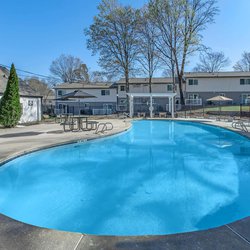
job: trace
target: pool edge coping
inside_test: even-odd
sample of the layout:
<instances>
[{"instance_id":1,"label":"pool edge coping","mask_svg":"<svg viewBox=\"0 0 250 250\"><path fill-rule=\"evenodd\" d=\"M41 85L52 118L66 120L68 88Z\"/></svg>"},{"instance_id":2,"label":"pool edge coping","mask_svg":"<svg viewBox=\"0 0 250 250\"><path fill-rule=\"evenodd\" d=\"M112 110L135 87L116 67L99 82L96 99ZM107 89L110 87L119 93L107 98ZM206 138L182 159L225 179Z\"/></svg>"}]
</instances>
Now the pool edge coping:
<instances>
[{"instance_id":1,"label":"pool edge coping","mask_svg":"<svg viewBox=\"0 0 250 250\"><path fill-rule=\"evenodd\" d=\"M121 130L117 131L113 133L107 134L97 134L93 137L79 139L67 140L63 142L55 143L50 143L47 145L32 148L28 150L22 151L15 153L13 153L6 157L2 159L0 159L0 168L5 164L15 159L26 155L32 153L48 149L63 146L68 145L85 142L95 140L102 139L113 136L121 134L131 129L133 123L129 122L129 126Z\"/></svg>"},{"instance_id":2,"label":"pool edge coping","mask_svg":"<svg viewBox=\"0 0 250 250\"><path fill-rule=\"evenodd\" d=\"M38 230L46 230L53 234L54 233L63 233L77 235L82 235L74 249L78 249L78 246L85 237L100 239L104 238L125 239L137 239L141 241L149 239L154 239L158 237L175 238L179 241L181 237L191 237L197 235L198 233L207 235L207 236L212 242L214 238L209 235L217 232L216 231L224 229L224 230L228 230L243 241L244 241L248 244L250 250L250 216L245 217L239 220L220 226L209 229L202 230L189 232L179 233L174 234L156 235L130 236L94 235L79 232L61 231L63 230L50 229L33 225L16 220L5 215L0 213L1 216L14 223L20 224L24 227L29 227L34 228ZM56 147L61 146L84 142L101 139L121 134L131 129L133 121L137 121L138 119L129 120L129 126L120 131L116 131L115 133L100 135L93 137L80 140L81 139L68 140L64 142L49 144L46 146L37 147L29 150L20 152L12 154L3 160L0 160L0 167L6 163L19 157L38 151ZM203 121L201 120L190 120L182 119L178 118L178 119L144 119L154 121L160 120L169 121L183 121L192 123L198 123L221 128L237 133L246 138L250 139L250 135L247 135L241 131L235 130L232 128L223 126L223 124L210 124L208 120ZM247 223L247 228L249 228L249 237L243 235L239 230L233 229L234 225L239 225ZM145 120L143 119L139 119L140 120ZM0 238L1 240L1 233Z\"/></svg>"}]
</instances>

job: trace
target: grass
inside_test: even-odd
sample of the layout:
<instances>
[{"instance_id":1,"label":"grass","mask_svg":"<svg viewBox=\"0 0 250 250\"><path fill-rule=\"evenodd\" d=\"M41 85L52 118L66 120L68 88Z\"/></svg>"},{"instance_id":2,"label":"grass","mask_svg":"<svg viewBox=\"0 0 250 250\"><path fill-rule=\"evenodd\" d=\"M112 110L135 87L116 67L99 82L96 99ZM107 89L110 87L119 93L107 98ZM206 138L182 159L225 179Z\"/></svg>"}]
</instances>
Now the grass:
<instances>
[{"instance_id":1,"label":"grass","mask_svg":"<svg viewBox=\"0 0 250 250\"><path fill-rule=\"evenodd\" d=\"M221 106L221 110L221 111L236 112L240 112L240 106ZM220 109L220 107L218 106L214 107L204 108L205 113L206 112L211 111L219 111ZM250 107L248 106L242 106L242 111L249 112L250 112ZM196 109L198 110L194 110L197 112L203 112L203 109Z\"/></svg>"}]
</instances>

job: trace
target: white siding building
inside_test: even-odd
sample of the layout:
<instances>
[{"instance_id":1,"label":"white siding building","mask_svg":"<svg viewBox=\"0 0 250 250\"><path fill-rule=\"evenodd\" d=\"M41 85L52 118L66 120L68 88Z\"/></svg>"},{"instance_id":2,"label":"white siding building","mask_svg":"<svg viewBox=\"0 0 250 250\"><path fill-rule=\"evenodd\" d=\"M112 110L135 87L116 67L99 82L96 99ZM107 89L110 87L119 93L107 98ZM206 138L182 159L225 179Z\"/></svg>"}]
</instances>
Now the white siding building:
<instances>
[{"instance_id":1,"label":"white siding building","mask_svg":"<svg viewBox=\"0 0 250 250\"><path fill-rule=\"evenodd\" d=\"M22 124L29 123L33 123L41 121L42 117L42 106L41 101L42 103L42 97L22 96L20 98L20 102L22 106L22 115L20 119L20 123Z\"/></svg>"},{"instance_id":2,"label":"white siding building","mask_svg":"<svg viewBox=\"0 0 250 250\"><path fill-rule=\"evenodd\" d=\"M156 94L159 93L173 93L173 78L152 78L152 93ZM129 81L129 94L149 93L149 87L148 78L131 78ZM127 97L125 79L122 79L117 82L118 86L118 111L125 111L127 108ZM149 112L149 97L136 97L134 101L134 112ZM154 112L168 111L169 99L167 98L158 98L154 97L153 101ZM179 96L177 94L176 100L178 104Z\"/></svg>"},{"instance_id":3,"label":"white siding building","mask_svg":"<svg viewBox=\"0 0 250 250\"><path fill-rule=\"evenodd\" d=\"M115 86L109 83L95 83L91 84L81 83L66 83L55 86L56 100L56 114L68 113L75 114L92 114L96 115L109 114L116 112L117 98L117 90ZM63 95L71 93L76 90L80 90L95 97L93 98L74 99L66 100L59 100Z\"/></svg>"},{"instance_id":4,"label":"white siding building","mask_svg":"<svg viewBox=\"0 0 250 250\"><path fill-rule=\"evenodd\" d=\"M185 76L186 82L185 86L185 90L186 104L201 105L206 104L206 100L210 98L218 95L222 95L228 97L232 99L234 104L245 104L248 96L250 96L250 72L219 72L215 73L186 73Z\"/></svg>"},{"instance_id":5,"label":"white siding building","mask_svg":"<svg viewBox=\"0 0 250 250\"><path fill-rule=\"evenodd\" d=\"M56 99L60 99L63 95L79 89L96 97L78 100L67 100L69 101L56 100L56 106L57 114L61 113L88 114L102 114L128 111L128 97L134 96L133 101L133 109L134 113L144 112L149 114L150 99L149 94L149 87L148 78L130 78L129 83L129 90L127 94L125 79L121 79L115 84L100 83L98 84L68 83L59 85L55 88L56 92ZM186 105L195 106L206 105L208 99L218 95L222 95L233 99L233 104L245 104L250 94L250 72L228 72L206 73L200 73L195 72L191 73L185 73L185 79L182 87ZM168 95L174 92L173 78L152 78L152 94L155 94L152 101L154 113L167 112L170 110L170 105ZM175 102L176 109L181 108L179 90L179 86L175 78L176 93Z\"/></svg>"}]
</instances>

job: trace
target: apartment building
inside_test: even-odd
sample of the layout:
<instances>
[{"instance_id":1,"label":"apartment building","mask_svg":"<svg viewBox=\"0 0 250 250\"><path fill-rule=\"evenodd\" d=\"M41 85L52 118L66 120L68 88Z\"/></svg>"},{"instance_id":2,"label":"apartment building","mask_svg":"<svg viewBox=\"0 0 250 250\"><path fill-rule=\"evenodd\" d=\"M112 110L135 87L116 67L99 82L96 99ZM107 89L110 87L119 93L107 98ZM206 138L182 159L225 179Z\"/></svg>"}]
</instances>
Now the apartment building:
<instances>
[{"instance_id":1,"label":"apartment building","mask_svg":"<svg viewBox=\"0 0 250 250\"><path fill-rule=\"evenodd\" d=\"M164 77L166 78L152 78L152 96L149 95L150 91L148 78L131 78L129 81L129 93L126 92L126 83L124 78L115 83L95 83L91 84L81 83L67 83L61 84L55 87L56 99L56 113L91 114L97 115L128 111L128 107L131 107L131 99L133 97L132 103L133 109L133 113L142 112L149 113L149 109L152 101L153 113L162 112L167 112L171 110L171 106L173 102L172 97L174 90L173 78ZM192 72L190 73L185 73L184 82L182 87L184 94L186 105L193 106L199 106L208 104L207 99L220 95L228 97L232 99L232 103L237 105L242 104L246 104L250 99L250 72L224 72L208 73ZM72 92L76 90L81 90L95 97L89 98L65 100L59 100L64 95ZM175 78L176 84L176 95L174 98L175 109L181 109L178 84Z\"/></svg>"},{"instance_id":2,"label":"apartment building","mask_svg":"<svg viewBox=\"0 0 250 250\"><path fill-rule=\"evenodd\" d=\"M134 112L149 112L150 99L147 95L143 96L143 94L150 93L149 82L148 78L131 78L129 81L129 94L136 94L134 100L133 99ZM169 104L169 99L167 96L157 97L157 94L164 93L169 94L173 93L173 78L152 78L152 85L153 105L154 112L159 112L168 111L170 103ZM121 78L117 83L117 94L118 92L117 107L118 111L125 111L127 108L127 99L128 101L126 90L126 84L125 79ZM179 95L177 94L176 98L176 102L179 103ZM141 96L137 95L141 94ZM177 92L178 94L178 89Z\"/></svg>"},{"instance_id":3,"label":"apartment building","mask_svg":"<svg viewBox=\"0 0 250 250\"><path fill-rule=\"evenodd\" d=\"M110 83L95 83L91 84L81 83L66 83L58 85L53 89L55 89L56 109L56 114L68 113L75 114L101 115L106 114L111 114L116 112L117 107L117 90L116 86ZM90 98L83 98L85 97L77 98L63 99L64 95L71 93L78 90L80 90L87 94L93 96Z\"/></svg>"},{"instance_id":4,"label":"apartment building","mask_svg":"<svg viewBox=\"0 0 250 250\"><path fill-rule=\"evenodd\" d=\"M205 73L201 73L194 72L190 73L185 73L185 79L186 83L184 87L185 97L185 101L187 105L203 105L207 104L207 99L211 98L215 96L220 95L228 97L233 99L233 104L245 104L248 102L250 95L250 72L227 72Z\"/></svg>"}]
</instances>

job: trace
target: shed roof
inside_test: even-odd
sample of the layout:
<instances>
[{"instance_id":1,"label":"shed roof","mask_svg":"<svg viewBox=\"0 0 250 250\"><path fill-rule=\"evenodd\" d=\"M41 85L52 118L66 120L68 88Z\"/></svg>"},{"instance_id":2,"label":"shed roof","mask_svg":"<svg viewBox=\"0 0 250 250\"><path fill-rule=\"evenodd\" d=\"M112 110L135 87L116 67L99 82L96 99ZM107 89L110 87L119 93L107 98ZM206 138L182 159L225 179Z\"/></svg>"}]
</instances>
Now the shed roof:
<instances>
[{"instance_id":1,"label":"shed roof","mask_svg":"<svg viewBox=\"0 0 250 250\"><path fill-rule=\"evenodd\" d=\"M93 84L86 83L80 82L82 83L66 83L60 84L54 87L54 89L107 89L112 88L114 87L112 83L91 83Z\"/></svg>"},{"instance_id":2,"label":"shed roof","mask_svg":"<svg viewBox=\"0 0 250 250\"><path fill-rule=\"evenodd\" d=\"M32 88L23 81L20 78L19 81L19 92L20 96L33 97L40 97L38 98L42 97L36 93ZM0 67L0 94L3 94L6 88L7 83L9 74L9 72L6 68Z\"/></svg>"}]
</instances>

